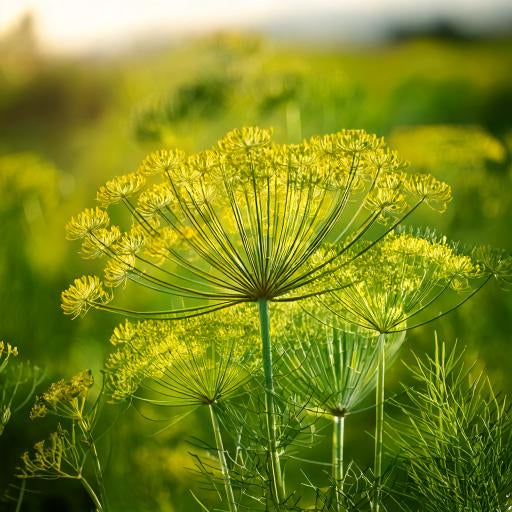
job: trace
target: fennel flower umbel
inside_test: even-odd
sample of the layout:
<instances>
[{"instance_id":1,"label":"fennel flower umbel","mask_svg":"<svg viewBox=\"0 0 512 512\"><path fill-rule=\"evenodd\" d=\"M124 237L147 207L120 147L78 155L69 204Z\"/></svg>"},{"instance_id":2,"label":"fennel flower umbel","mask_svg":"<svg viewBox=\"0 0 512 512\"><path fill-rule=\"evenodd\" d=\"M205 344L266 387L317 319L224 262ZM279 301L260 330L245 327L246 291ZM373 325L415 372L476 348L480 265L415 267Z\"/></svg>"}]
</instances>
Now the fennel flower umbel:
<instances>
[{"instance_id":1,"label":"fennel flower umbel","mask_svg":"<svg viewBox=\"0 0 512 512\"><path fill-rule=\"evenodd\" d=\"M492 278L505 285L511 282L512 258L501 251L488 248L475 248L471 256L460 253L455 246L429 232L422 234L407 233L402 230L387 234L377 246L362 241L352 249L355 255L361 255L358 259L348 256L347 264L341 270L341 275L337 279L343 281L347 272L356 281L352 286L332 292L318 299L334 317L379 335L378 342L379 348L376 396L375 473L377 490L373 508L375 512L380 511L382 463L385 354L388 338L395 333L405 332L435 320L461 306L483 287ZM453 303L440 312L433 309L441 299L447 299L452 291Z\"/></svg>"},{"instance_id":2,"label":"fennel flower umbel","mask_svg":"<svg viewBox=\"0 0 512 512\"><path fill-rule=\"evenodd\" d=\"M104 256L106 260L104 283L92 276L78 278L62 295L62 306L66 314L77 316L92 308L116 312L129 316L153 319L177 319L202 314L244 302L258 303L263 356L272 494L274 504L286 500L276 436L269 311L268 302L298 300L312 293L323 293L333 288L315 289L314 283L324 283L342 255L375 225L383 225L377 240L423 203L443 212L451 197L450 187L427 174L407 174L405 163L385 145L383 139L360 130L346 130L336 134L314 137L294 146L273 143L270 130L251 127L231 131L211 149L187 156L179 150L160 150L148 156L136 172L112 179L99 189L97 197L100 207L86 210L72 219L67 226L68 238L83 240L82 253L84 257ZM146 287L161 295L163 308L159 310L129 310L111 305L114 294L103 287L115 288L128 282ZM132 226L127 229L110 225L107 208L123 207L130 217ZM321 249L328 242L336 244L336 251L327 253ZM183 306L175 308L171 296L183 298Z\"/></svg>"},{"instance_id":3,"label":"fennel flower umbel","mask_svg":"<svg viewBox=\"0 0 512 512\"><path fill-rule=\"evenodd\" d=\"M136 398L162 406L194 406L206 406L209 410L212 429L215 439L220 468L230 512L237 512L237 503L231 480L227 454L222 437L218 417L218 405L244 393L244 389L260 366L259 361L252 354L258 334L256 322L247 322L247 305L234 307L229 316L216 312L211 314L207 323L200 317L170 323L163 320L131 322L127 320L115 329L110 341L117 348L109 357L106 363L106 388L114 401ZM149 396L140 396L135 393L143 386L150 392Z\"/></svg>"}]
</instances>

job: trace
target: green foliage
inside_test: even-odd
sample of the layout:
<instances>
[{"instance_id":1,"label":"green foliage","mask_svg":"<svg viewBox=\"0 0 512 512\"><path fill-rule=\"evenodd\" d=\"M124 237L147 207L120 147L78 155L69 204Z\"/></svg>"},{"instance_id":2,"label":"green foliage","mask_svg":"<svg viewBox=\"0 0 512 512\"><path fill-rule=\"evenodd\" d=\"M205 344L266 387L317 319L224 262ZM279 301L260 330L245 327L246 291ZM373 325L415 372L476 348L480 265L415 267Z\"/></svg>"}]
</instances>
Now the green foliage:
<instances>
[{"instance_id":1,"label":"green foliage","mask_svg":"<svg viewBox=\"0 0 512 512\"><path fill-rule=\"evenodd\" d=\"M436 355L423 361L416 357L416 367L409 368L416 382L414 386L404 388L404 399L395 404L402 413L401 419L394 422L392 437L399 451L398 466L407 475L407 482L396 492L412 504L404 510L443 511L487 510L498 511L510 510L512 483L512 420L507 399L495 393L488 379L474 367L463 364L463 354L454 347L446 353L446 346L436 342Z\"/></svg>"}]
</instances>

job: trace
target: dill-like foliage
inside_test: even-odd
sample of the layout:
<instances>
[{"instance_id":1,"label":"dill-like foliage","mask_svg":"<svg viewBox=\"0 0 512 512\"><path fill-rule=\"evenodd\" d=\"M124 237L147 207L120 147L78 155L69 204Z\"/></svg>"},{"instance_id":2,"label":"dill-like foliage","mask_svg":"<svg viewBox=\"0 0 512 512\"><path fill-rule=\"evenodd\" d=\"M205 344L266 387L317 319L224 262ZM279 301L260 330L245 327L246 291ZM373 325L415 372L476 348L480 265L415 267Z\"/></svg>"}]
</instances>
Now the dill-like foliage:
<instances>
[{"instance_id":1,"label":"dill-like foliage","mask_svg":"<svg viewBox=\"0 0 512 512\"><path fill-rule=\"evenodd\" d=\"M497 395L485 375L474 368L463 363L463 353L454 347L447 353L444 343L440 344L436 342L435 357L424 360L416 357L416 365L409 369L416 381L415 385L404 388L404 399L394 403L402 413L402 419L393 421L392 439L399 452L398 464L408 479L399 491L404 510L422 510L426 512L456 512L470 510L504 512L510 510L512 485L512 420L509 403L505 397Z\"/></svg>"},{"instance_id":2,"label":"dill-like foliage","mask_svg":"<svg viewBox=\"0 0 512 512\"><path fill-rule=\"evenodd\" d=\"M13 415L21 411L32 397L35 390L44 378L44 372L38 367L26 361L21 361L17 360L19 354L17 347L0 340L0 437L4 432L6 427Z\"/></svg>"}]
</instances>

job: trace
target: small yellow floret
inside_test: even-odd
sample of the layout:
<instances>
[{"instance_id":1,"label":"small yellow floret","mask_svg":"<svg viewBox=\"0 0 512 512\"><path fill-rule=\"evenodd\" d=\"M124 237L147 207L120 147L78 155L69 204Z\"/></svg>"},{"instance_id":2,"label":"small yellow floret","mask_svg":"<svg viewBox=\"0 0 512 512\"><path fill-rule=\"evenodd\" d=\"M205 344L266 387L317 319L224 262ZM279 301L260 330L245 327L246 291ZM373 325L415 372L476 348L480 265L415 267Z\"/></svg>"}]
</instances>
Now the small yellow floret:
<instances>
[{"instance_id":1,"label":"small yellow floret","mask_svg":"<svg viewBox=\"0 0 512 512\"><path fill-rule=\"evenodd\" d=\"M106 207L112 204L117 203L133 195L142 189L145 183L145 179L144 176L138 173L131 173L126 175L118 176L108 182L97 191L97 199L102 207Z\"/></svg>"},{"instance_id":2,"label":"small yellow floret","mask_svg":"<svg viewBox=\"0 0 512 512\"><path fill-rule=\"evenodd\" d=\"M73 284L66 290L61 293L61 306L65 314L70 315L74 318L85 313L93 306L110 302L112 296L104 290L100 279L96 276L83 276L74 280Z\"/></svg>"},{"instance_id":3,"label":"small yellow floret","mask_svg":"<svg viewBox=\"0 0 512 512\"><path fill-rule=\"evenodd\" d=\"M97 207L93 209L88 208L71 219L66 226L66 230L67 238L71 240L83 238L95 232L96 230L107 227L110 221L109 217L106 211L105 211Z\"/></svg>"},{"instance_id":4,"label":"small yellow floret","mask_svg":"<svg viewBox=\"0 0 512 512\"><path fill-rule=\"evenodd\" d=\"M138 170L140 174L144 175L165 174L171 171L184 161L185 155L181 150L167 150L163 149L151 153L143 162Z\"/></svg>"}]
</instances>

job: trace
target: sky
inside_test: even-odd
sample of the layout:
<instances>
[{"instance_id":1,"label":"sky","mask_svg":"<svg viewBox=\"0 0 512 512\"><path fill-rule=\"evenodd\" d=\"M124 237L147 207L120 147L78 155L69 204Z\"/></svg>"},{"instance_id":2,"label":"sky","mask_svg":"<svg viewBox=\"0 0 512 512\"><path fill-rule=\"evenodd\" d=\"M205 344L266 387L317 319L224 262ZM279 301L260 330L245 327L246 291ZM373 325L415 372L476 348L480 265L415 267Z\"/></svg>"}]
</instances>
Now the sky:
<instances>
[{"instance_id":1,"label":"sky","mask_svg":"<svg viewBox=\"0 0 512 512\"><path fill-rule=\"evenodd\" d=\"M24 14L30 11L34 14L39 41L48 51L67 52L81 52L125 44L134 39L147 37L151 34L158 36L170 36L222 28L247 28L280 31L287 33L299 32L307 38L308 34L328 38L333 30L343 31L348 39L368 37L369 31L379 32L386 21L393 20L415 23L430 19L453 19L470 28L489 23L498 23L505 13L512 15L512 0L87 0L0 0L0 33L6 30Z\"/></svg>"}]
</instances>

